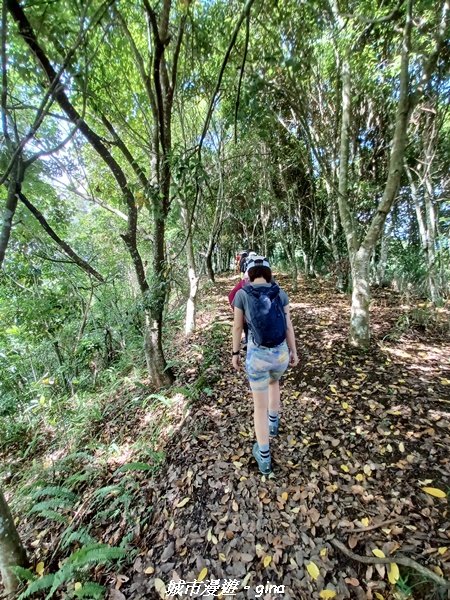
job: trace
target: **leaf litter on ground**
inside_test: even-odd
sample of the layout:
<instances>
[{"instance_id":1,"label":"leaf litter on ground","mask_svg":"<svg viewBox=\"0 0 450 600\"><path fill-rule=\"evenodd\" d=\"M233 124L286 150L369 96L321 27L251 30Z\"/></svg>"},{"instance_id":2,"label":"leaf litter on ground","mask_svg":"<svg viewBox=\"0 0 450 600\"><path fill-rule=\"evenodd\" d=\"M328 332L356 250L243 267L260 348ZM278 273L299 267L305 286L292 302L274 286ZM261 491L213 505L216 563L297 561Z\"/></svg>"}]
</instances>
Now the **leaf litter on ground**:
<instances>
[{"instance_id":1,"label":"leaf litter on ground","mask_svg":"<svg viewBox=\"0 0 450 600\"><path fill-rule=\"evenodd\" d=\"M415 583L414 574L392 565L363 565L339 553L330 540L338 539L359 556L408 556L449 580L450 576L449 489L450 405L445 402L450 378L450 343L448 337L427 332L406 332L399 341L388 338L400 315L399 298L388 294L374 300L371 318L374 336L369 352L357 352L346 343L349 314L348 297L338 295L326 282L302 282L296 294L289 294L301 363L297 368L287 372L282 385L283 410L279 437L272 442L274 476L260 477L250 453L253 441L252 402L244 372L233 372L230 359L232 315L225 296L235 282L230 278L220 278L199 318L199 332L172 349L175 354L193 357L191 364L180 367L179 386L197 391L189 407L181 401L163 409L168 426L159 430L155 448L165 452L165 459L154 477L146 471L106 474L105 485L127 475L136 482L127 519L98 521L95 531L99 539L113 544L129 533L134 519L135 529L128 542L135 552L134 561L119 574L122 593L129 599L165 597L169 581L236 579L250 588L241 597L255 598L255 586L270 583L285 586L285 598L390 598L399 579ZM112 410L109 424L100 435L130 443L145 432L141 413L123 403L117 421ZM200 376L200 367L209 352L204 344L221 341ZM429 585L419 581L413 598L427 598ZM143 459L130 451L129 464ZM83 517L88 520L95 514L92 506ZM289 292L289 282L280 276L281 282ZM128 415L131 423L123 427Z\"/></svg>"}]
</instances>

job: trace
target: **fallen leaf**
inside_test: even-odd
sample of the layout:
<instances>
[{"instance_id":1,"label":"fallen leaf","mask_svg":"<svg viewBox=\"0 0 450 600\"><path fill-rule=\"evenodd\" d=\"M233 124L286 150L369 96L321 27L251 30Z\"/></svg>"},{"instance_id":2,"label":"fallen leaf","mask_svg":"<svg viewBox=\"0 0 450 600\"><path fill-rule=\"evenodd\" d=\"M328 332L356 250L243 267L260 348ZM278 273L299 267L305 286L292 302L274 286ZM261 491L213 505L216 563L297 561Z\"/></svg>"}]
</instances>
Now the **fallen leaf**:
<instances>
[{"instance_id":1,"label":"fallen leaf","mask_svg":"<svg viewBox=\"0 0 450 600\"><path fill-rule=\"evenodd\" d=\"M428 494L435 497L440 498L446 498L447 496L446 492L437 488L429 487L423 487L422 490L423 491Z\"/></svg>"},{"instance_id":2,"label":"fallen leaf","mask_svg":"<svg viewBox=\"0 0 450 600\"><path fill-rule=\"evenodd\" d=\"M365 517L361 519L361 522L364 527L368 527L370 522L370 519L366 517Z\"/></svg>"},{"instance_id":3,"label":"fallen leaf","mask_svg":"<svg viewBox=\"0 0 450 600\"><path fill-rule=\"evenodd\" d=\"M288 494L287 492L283 492L281 496L284 501L287 501L288 499Z\"/></svg>"},{"instance_id":4,"label":"fallen leaf","mask_svg":"<svg viewBox=\"0 0 450 600\"><path fill-rule=\"evenodd\" d=\"M181 508L185 506L190 500L190 497L187 497L185 498L176 504L175 508Z\"/></svg>"},{"instance_id":5,"label":"fallen leaf","mask_svg":"<svg viewBox=\"0 0 450 600\"><path fill-rule=\"evenodd\" d=\"M346 473L350 472L348 471L350 470L348 466L344 464L340 466L341 470L345 472Z\"/></svg>"},{"instance_id":6,"label":"fallen leaf","mask_svg":"<svg viewBox=\"0 0 450 600\"><path fill-rule=\"evenodd\" d=\"M75 591L77 591L81 589L82 587L82 583L80 582L76 582L74 586Z\"/></svg>"},{"instance_id":7,"label":"fallen leaf","mask_svg":"<svg viewBox=\"0 0 450 600\"><path fill-rule=\"evenodd\" d=\"M40 561L36 566L35 570L38 575L41 576L43 575L45 567L44 562Z\"/></svg>"},{"instance_id":8,"label":"fallen leaf","mask_svg":"<svg viewBox=\"0 0 450 600\"><path fill-rule=\"evenodd\" d=\"M266 555L263 560L263 564L266 569L270 564L272 560L272 557L270 555Z\"/></svg>"},{"instance_id":9,"label":"fallen leaf","mask_svg":"<svg viewBox=\"0 0 450 600\"><path fill-rule=\"evenodd\" d=\"M307 564L306 568L309 574L313 580L315 580L319 577L320 573L319 569L315 563L311 562Z\"/></svg>"},{"instance_id":10,"label":"fallen leaf","mask_svg":"<svg viewBox=\"0 0 450 600\"><path fill-rule=\"evenodd\" d=\"M145 574L150 574L154 573L155 570L153 566L148 566L144 571Z\"/></svg>"},{"instance_id":11,"label":"fallen leaf","mask_svg":"<svg viewBox=\"0 0 450 600\"><path fill-rule=\"evenodd\" d=\"M439 547L438 549L438 553L441 555L443 555L447 552L448 548L449 547Z\"/></svg>"},{"instance_id":12,"label":"fallen leaf","mask_svg":"<svg viewBox=\"0 0 450 600\"><path fill-rule=\"evenodd\" d=\"M336 591L329 589L325 589L321 591L319 595L320 598L325 600L334 598L336 595Z\"/></svg>"},{"instance_id":13,"label":"fallen leaf","mask_svg":"<svg viewBox=\"0 0 450 600\"><path fill-rule=\"evenodd\" d=\"M380 593L379 592L375 592L375 598L378 600L385 600L384 596Z\"/></svg>"},{"instance_id":14,"label":"fallen leaf","mask_svg":"<svg viewBox=\"0 0 450 600\"><path fill-rule=\"evenodd\" d=\"M157 578L154 581L154 586L156 590L162 598L166 598L167 594L167 591L165 583L161 579Z\"/></svg>"},{"instance_id":15,"label":"fallen leaf","mask_svg":"<svg viewBox=\"0 0 450 600\"><path fill-rule=\"evenodd\" d=\"M197 581L201 582L202 581L204 580L208 572L208 570L205 566L200 572L198 576L197 577Z\"/></svg>"},{"instance_id":16,"label":"fallen leaf","mask_svg":"<svg viewBox=\"0 0 450 600\"><path fill-rule=\"evenodd\" d=\"M392 563L389 567L388 574L388 578L390 583L393 585L397 582L400 576L398 565L396 563Z\"/></svg>"},{"instance_id":17,"label":"fallen leaf","mask_svg":"<svg viewBox=\"0 0 450 600\"><path fill-rule=\"evenodd\" d=\"M372 548L372 553L377 557L381 558L385 558L385 555L383 551L377 548L373 549Z\"/></svg>"}]
</instances>

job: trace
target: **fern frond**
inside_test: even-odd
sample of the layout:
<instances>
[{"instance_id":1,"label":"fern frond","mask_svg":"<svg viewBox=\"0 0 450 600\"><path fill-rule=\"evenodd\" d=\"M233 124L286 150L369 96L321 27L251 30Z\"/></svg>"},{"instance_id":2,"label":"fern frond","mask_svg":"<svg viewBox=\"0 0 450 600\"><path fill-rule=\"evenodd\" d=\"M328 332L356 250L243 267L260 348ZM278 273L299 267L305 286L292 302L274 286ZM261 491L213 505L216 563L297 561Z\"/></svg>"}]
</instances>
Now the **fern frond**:
<instances>
[{"instance_id":1,"label":"fern frond","mask_svg":"<svg viewBox=\"0 0 450 600\"><path fill-rule=\"evenodd\" d=\"M108 495L109 494L115 493L119 493L122 491L122 487L116 484L111 484L113 485L105 486L94 491L92 495L93 498L99 497L100 498Z\"/></svg>"},{"instance_id":2,"label":"fern frond","mask_svg":"<svg viewBox=\"0 0 450 600\"><path fill-rule=\"evenodd\" d=\"M21 593L17 600L22 600L29 597L33 594L39 591L51 588L52 587L55 575L53 574L47 574L42 577L35 580L29 585L25 591Z\"/></svg>"},{"instance_id":3,"label":"fern frond","mask_svg":"<svg viewBox=\"0 0 450 600\"><path fill-rule=\"evenodd\" d=\"M117 547L112 547L106 544L97 543L89 546L85 546L71 554L68 559L68 562L75 566L76 568L80 568L90 563L102 563L107 561L124 557L128 553L125 549Z\"/></svg>"},{"instance_id":4,"label":"fern frond","mask_svg":"<svg viewBox=\"0 0 450 600\"><path fill-rule=\"evenodd\" d=\"M39 502L32 506L29 511L30 513L39 512L50 509L65 508L71 507L74 503L66 498L51 498L46 500Z\"/></svg>"},{"instance_id":5,"label":"fern frond","mask_svg":"<svg viewBox=\"0 0 450 600\"><path fill-rule=\"evenodd\" d=\"M65 531L62 537L62 548L65 549L73 542L79 542L84 545L92 544L96 543L96 539L89 534L87 528L83 527L74 531L69 528Z\"/></svg>"},{"instance_id":6,"label":"fern frond","mask_svg":"<svg viewBox=\"0 0 450 600\"><path fill-rule=\"evenodd\" d=\"M30 569L24 568L20 566L12 566L11 569L16 576L17 577L22 580L30 581L34 580L36 576L35 575Z\"/></svg>"},{"instance_id":7,"label":"fern frond","mask_svg":"<svg viewBox=\"0 0 450 600\"><path fill-rule=\"evenodd\" d=\"M152 469L153 468L151 464L140 462L130 462L132 463L127 463L116 469L115 473L123 472L128 471L148 471Z\"/></svg>"},{"instance_id":8,"label":"fern frond","mask_svg":"<svg viewBox=\"0 0 450 600\"><path fill-rule=\"evenodd\" d=\"M54 579L50 590L45 599L46 600L50 600L61 585L70 579L74 574L75 570L75 566L71 564L66 563L63 567L58 570L54 575Z\"/></svg>"},{"instance_id":9,"label":"fern frond","mask_svg":"<svg viewBox=\"0 0 450 600\"><path fill-rule=\"evenodd\" d=\"M65 498L74 502L76 501L77 495L69 489L65 487L61 486L49 486L42 488L38 489L31 493L31 497L35 500L42 497L54 497Z\"/></svg>"},{"instance_id":10,"label":"fern frond","mask_svg":"<svg viewBox=\"0 0 450 600\"><path fill-rule=\"evenodd\" d=\"M70 476L66 479L66 483L69 485L74 485L81 482L87 481L93 478L95 474L94 468L90 470L88 470L81 472L76 473Z\"/></svg>"},{"instance_id":11,"label":"fern frond","mask_svg":"<svg viewBox=\"0 0 450 600\"><path fill-rule=\"evenodd\" d=\"M74 592L75 596L79 598L87 598L97 600L101 600L104 596L106 591L105 587L98 584L94 582L85 582L80 589Z\"/></svg>"},{"instance_id":12,"label":"fern frond","mask_svg":"<svg viewBox=\"0 0 450 600\"><path fill-rule=\"evenodd\" d=\"M38 516L54 521L66 524L68 523L68 518L65 516L53 510L45 510L45 509L40 511Z\"/></svg>"}]
</instances>

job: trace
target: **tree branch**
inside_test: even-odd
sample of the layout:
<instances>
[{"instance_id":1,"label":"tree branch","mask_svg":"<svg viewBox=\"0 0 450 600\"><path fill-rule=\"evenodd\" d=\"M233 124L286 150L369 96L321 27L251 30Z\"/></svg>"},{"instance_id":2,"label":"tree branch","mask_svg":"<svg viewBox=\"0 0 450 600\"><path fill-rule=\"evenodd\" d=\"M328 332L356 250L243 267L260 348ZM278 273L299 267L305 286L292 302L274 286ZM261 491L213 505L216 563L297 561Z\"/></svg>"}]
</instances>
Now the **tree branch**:
<instances>
[{"instance_id":1,"label":"tree branch","mask_svg":"<svg viewBox=\"0 0 450 600\"><path fill-rule=\"evenodd\" d=\"M96 278L96 279L104 284L105 280L102 275L95 270L92 266L74 252L70 246L66 242L61 239L49 224L43 215L27 198L22 191L18 192L18 196L21 201L39 222L43 228L48 234L60 247L82 270Z\"/></svg>"},{"instance_id":2,"label":"tree branch","mask_svg":"<svg viewBox=\"0 0 450 600\"><path fill-rule=\"evenodd\" d=\"M426 578L431 580L436 584L442 587L450 588L450 582L446 580L414 560L406 556L400 555L390 558L367 557L356 554L347 548L343 543L336 539L331 539L330 543L348 557L356 561L364 564L373 565L382 564L384 565L396 563L395 564L411 568L415 570Z\"/></svg>"},{"instance_id":3,"label":"tree branch","mask_svg":"<svg viewBox=\"0 0 450 600\"><path fill-rule=\"evenodd\" d=\"M255 0L247 0L243 10L233 31L231 39L224 57L215 88L211 99L200 140L198 146L198 153L201 154L201 151L209 126L217 96L219 92L223 76L238 35L241 26L244 20L249 14L252 6Z\"/></svg>"}]
</instances>

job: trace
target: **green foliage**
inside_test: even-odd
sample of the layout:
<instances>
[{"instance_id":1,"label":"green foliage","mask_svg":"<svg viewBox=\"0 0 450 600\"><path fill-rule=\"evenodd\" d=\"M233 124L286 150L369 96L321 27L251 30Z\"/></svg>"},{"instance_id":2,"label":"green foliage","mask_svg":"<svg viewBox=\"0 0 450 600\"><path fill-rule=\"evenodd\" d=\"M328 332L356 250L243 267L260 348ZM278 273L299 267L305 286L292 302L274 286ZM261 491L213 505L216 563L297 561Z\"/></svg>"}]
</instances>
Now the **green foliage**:
<instances>
[{"instance_id":1,"label":"green foliage","mask_svg":"<svg viewBox=\"0 0 450 600\"><path fill-rule=\"evenodd\" d=\"M18 600L22 600L42 590L49 590L45 600L50 600L61 586L68 582L77 578L84 570L92 565L98 565L107 563L125 557L127 553L125 549L98 543L84 546L70 555L66 560L59 570L55 573L45 575L41 578L35 579L19 597ZM96 597L105 590L102 586L88 582L81 589L84 587L83 595L77 597L87 597L93 591Z\"/></svg>"}]
</instances>

